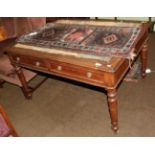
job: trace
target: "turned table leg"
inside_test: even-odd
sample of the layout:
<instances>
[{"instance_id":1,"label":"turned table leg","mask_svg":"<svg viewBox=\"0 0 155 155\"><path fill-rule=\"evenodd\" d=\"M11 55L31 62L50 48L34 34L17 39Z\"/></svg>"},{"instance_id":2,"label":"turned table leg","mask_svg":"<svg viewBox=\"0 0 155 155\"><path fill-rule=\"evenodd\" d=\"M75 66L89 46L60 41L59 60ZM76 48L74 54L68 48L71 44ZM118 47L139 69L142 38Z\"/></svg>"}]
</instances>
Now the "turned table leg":
<instances>
[{"instance_id":1,"label":"turned table leg","mask_svg":"<svg viewBox=\"0 0 155 155\"><path fill-rule=\"evenodd\" d=\"M107 92L107 97L109 109L111 119L112 129L116 134L118 130L118 110L117 103L117 99L116 94L117 96L117 90L115 89L108 89Z\"/></svg>"},{"instance_id":2,"label":"turned table leg","mask_svg":"<svg viewBox=\"0 0 155 155\"><path fill-rule=\"evenodd\" d=\"M32 93L30 88L29 87L27 82L26 81L25 77L21 68L22 67L19 67L15 65L14 65L16 72L20 81L22 85L22 90L24 94L24 96L28 99L30 99L32 97Z\"/></svg>"},{"instance_id":3,"label":"turned table leg","mask_svg":"<svg viewBox=\"0 0 155 155\"><path fill-rule=\"evenodd\" d=\"M142 78L145 78L146 74L147 64L148 50L148 41L145 41L144 45L143 46L140 54L141 60L141 68Z\"/></svg>"}]
</instances>

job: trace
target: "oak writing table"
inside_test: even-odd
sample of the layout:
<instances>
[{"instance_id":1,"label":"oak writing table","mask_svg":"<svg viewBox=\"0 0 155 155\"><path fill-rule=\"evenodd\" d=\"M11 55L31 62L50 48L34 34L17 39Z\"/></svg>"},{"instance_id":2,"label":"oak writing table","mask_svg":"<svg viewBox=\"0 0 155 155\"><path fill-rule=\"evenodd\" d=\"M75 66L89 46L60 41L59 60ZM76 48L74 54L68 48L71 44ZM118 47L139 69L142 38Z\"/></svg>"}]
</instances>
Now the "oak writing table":
<instances>
[{"instance_id":1,"label":"oak writing table","mask_svg":"<svg viewBox=\"0 0 155 155\"><path fill-rule=\"evenodd\" d=\"M26 90L27 96L31 96L31 91L25 81L22 71L22 67L38 71L43 72L73 80L104 88L107 92L107 99L111 120L112 128L115 133L118 129L118 119L117 96L117 90L118 86L138 56L141 56L142 69L141 67L142 77L145 77L145 72L147 63L148 37L148 25L145 23L129 23L113 22L66 20L59 20L47 25L43 28L35 32L20 37L15 45L7 50L12 63L15 67L18 75L22 82Z\"/></svg>"}]
</instances>

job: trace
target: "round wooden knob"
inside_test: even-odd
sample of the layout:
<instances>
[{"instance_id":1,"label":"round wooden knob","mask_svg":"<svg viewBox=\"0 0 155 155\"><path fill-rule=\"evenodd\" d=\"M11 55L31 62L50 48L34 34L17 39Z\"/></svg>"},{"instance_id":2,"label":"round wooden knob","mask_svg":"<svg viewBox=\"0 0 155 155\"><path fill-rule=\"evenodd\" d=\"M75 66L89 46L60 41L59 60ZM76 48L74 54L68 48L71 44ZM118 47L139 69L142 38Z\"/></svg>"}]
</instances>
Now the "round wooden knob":
<instances>
[{"instance_id":1,"label":"round wooden knob","mask_svg":"<svg viewBox=\"0 0 155 155\"><path fill-rule=\"evenodd\" d=\"M20 61L20 57L16 57L16 61L19 62Z\"/></svg>"},{"instance_id":2,"label":"round wooden knob","mask_svg":"<svg viewBox=\"0 0 155 155\"><path fill-rule=\"evenodd\" d=\"M40 66L40 62L37 61L35 64L36 66Z\"/></svg>"},{"instance_id":3,"label":"round wooden knob","mask_svg":"<svg viewBox=\"0 0 155 155\"><path fill-rule=\"evenodd\" d=\"M57 66L57 70L60 71L62 70L62 66Z\"/></svg>"},{"instance_id":4,"label":"round wooden knob","mask_svg":"<svg viewBox=\"0 0 155 155\"><path fill-rule=\"evenodd\" d=\"M92 73L91 72L87 72L87 77L90 78L92 77Z\"/></svg>"}]
</instances>

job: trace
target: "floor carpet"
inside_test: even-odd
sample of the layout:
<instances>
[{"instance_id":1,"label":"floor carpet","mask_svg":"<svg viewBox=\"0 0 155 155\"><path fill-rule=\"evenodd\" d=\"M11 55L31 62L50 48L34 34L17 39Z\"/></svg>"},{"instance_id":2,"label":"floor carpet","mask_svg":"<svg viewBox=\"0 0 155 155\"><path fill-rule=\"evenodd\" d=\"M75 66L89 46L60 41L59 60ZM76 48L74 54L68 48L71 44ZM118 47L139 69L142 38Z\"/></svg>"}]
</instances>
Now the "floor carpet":
<instances>
[{"instance_id":1,"label":"floor carpet","mask_svg":"<svg viewBox=\"0 0 155 155\"><path fill-rule=\"evenodd\" d=\"M123 82L120 86L118 91L119 111L119 133L116 135L114 135L111 129L110 120L107 104L106 97L103 90L99 88L55 78L49 75L49 79L34 92L32 100L26 100L21 92L20 88L10 84L6 83L3 89L0 89L0 102L4 107L17 131L20 136L45 136L103 136L155 136L155 72L150 73L146 79L140 79L137 83L131 82ZM149 44L149 52L148 67L155 71L155 34L151 34ZM32 81L32 85L43 77L41 76Z\"/></svg>"}]
</instances>

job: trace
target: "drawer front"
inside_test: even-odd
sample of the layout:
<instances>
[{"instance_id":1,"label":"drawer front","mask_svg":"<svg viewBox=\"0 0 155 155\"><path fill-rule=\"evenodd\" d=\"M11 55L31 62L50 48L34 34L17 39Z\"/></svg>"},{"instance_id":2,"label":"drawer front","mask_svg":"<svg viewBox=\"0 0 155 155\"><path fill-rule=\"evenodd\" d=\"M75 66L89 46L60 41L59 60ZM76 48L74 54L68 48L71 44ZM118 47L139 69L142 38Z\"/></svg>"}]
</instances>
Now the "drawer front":
<instances>
[{"instance_id":1,"label":"drawer front","mask_svg":"<svg viewBox=\"0 0 155 155\"><path fill-rule=\"evenodd\" d=\"M46 64L44 60L38 58L25 56L13 55L12 57L14 62L15 61L17 63L28 66L36 67L40 69L43 69L48 70Z\"/></svg>"},{"instance_id":2,"label":"drawer front","mask_svg":"<svg viewBox=\"0 0 155 155\"><path fill-rule=\"evenodd\" d=\"M93 82L102 83L103 85L104 77L104 73L97 70L94 70L87 68L74 65L60 62L52 61L50 61L49 64L50 69L49 70L54 73L61 74L65 76L70 77L75 79L84 81L89 82Z\"/></svg>"}]
</instances>

